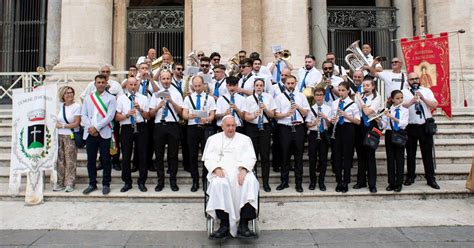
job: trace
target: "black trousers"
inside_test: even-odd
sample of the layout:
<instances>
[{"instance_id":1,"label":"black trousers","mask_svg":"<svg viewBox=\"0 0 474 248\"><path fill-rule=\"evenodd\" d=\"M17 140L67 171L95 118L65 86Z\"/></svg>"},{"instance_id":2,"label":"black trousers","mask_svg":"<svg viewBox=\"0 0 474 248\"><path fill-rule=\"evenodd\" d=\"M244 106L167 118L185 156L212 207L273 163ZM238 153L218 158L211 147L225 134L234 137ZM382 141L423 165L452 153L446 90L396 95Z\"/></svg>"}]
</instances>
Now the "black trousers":
<instances>
[{"instance_id":1,"label":"black trousers","mask_svg":"<svg viewBox=\"0 0 474 248\"><path fill-rule=\"evenodd\" d=\"M154 162L153 164L154 143L154 128L155 122L154 124L155 118L156 117L154 117L149 120L147 120L146 124L147 134L148 136L145 142L146 142L146 162L148 169L149 169L155 166Z\"/></svg>"},{"instance_id":2,"label":"black trousers","mask_svg":"<svg viewBox=\"0 0 474 248\"><path fill-rule=\"evenodd\" d=\"M97 182L97 169L96 167L97 153L100 152L101 160L103 168L103 179L102 184L105 186L110 186L111 176L111 169L110 146L111 138L105 139L101 138L100 135L95 137L89 134L86 141L87 163L87 168L89 179L89 185L96 186Z\"/></svg>"},{"instance_id":3,"label":"black trousers","mask_svg":"<svg viewBox=\"0 0 474 248\"><path fill-rule=\"evenodd\" d=\"M256 218L256 210L251 204L247 203L240 209L240 221L248 221ZM221 221L221 225L224 224L224 225L229 226L229 217L228 213L227 213L222 210L216 210L216 215Z\"/></svg>"},{"instance_id":4,"label":"black trousers","mask_svg":"<svg viewBox=\"0 0 474 248\"><path fill-rule=\"evenodd\" d=\"M299 125L295 126L296 132L292 132L292 127L290 126L280 124L279 127L281 143L283 162L281 166L281 182L288 182L289 180L290 159L292 147L295 160L294 170L295 172L295 181L297 185L302 184L303 172L303 161L304 139L304 129L303 125Z\"/></svg>"},{"instance_id":5,"label":"black trousers","mask_svg":"<svg viewBox=\"0 0 474 248\"><path fill-rule=\"evenodd\" d=\"M320 173L319 176L319 184L323 184L325 180L326 170L327 172L328 150L328 138L327 131L320 133L320 139L317 139L317 131L311 130L308 137L308 146L309 164L310 182L315 184L317 180L316 171L317 162Z\"/></svg>"},{"instance_id":6,"label":"black trousers","mask_svg":"<svg viewBox=\"0 0 474 248\"><path fill-rule=\"evenodd\" d=\"M271 134L271 125L267 123L263 125L264 130L259 130L257 124L247 123L246 127L247 135L251 138L256 155L260 160L261 168L262 172L261 176L264 183L269 183L270 163L270 156Z\"/></svg>"},{"instance_id":7,"label":"black trousers","mask_svg":"<svg viewBox=\"0 0 474 248\"><path fill-rule=\"evenodd\" d=\"M334 160L334 167L336 178L337 184L349 184L351 180L351 168L353 160L354 148L354 124L345 122L341 125L337 124L336 129L335 139Z\"/></svg>"},{"instance_id":8,"label":"black trousers","mask_svg":"<svg viewBox=\"0 0 474 248\"><path fill-rule=\"evenodd\" d=\"M199 182L198 159L199 152L203 152L204 147L208 137L215 133L215 129L211 126L207 126L189 125L187 131L187 139L189 154L190 168L191 172L191 176L193 180L193 184ZM202 178L203 185L205 185L207 174L208 173L207 169L203 165Z\"/></svg>"},{"instance_id":9,"label":"black trousers","mask_svg":"<svg viewBox=\"0 0 474 248\"><path fill-rule=\"evenodd\" d=\"M396 146L392 144L391 139L393 131L389 130L386 130L385 135L385 145L387 162L388 182L390 186L396 187L401 186L403 182L404 166L404 152L405 148Z\"/></svg>"},{"instance_id":10,"label":"black trousers","mask_svg":"<svg viewBox=\"0 0 474 248\"><path fill-rule=\"evenodd\" d=\"M154 136L155 164L157 171L158 180L158 184L164 184L164 154L166 145L168 145L167 154L168 165L168 169L170 176L170 181L176 182L176 176L178 169L178 153L179 147L180 127L178 123L169 123L164 124L160 123L155 123Z\"/></svg>"},{"instance_id":11,"label":"black trousers","mask_svg":"<svg viewBox=\"0 0 474 248\"><path fill-rule=\"evenodd\" d=\"M356 147L358 163L357 184L362 185L366 185L368 180L369 187L376 187L376 179L377 173L375 153L377 151L361 144ZM362 123L359 125L354 125L355 131L356 142L361 143L370 130L372 130L375 126L375 122L370 122L368 127ZM356 139L361 139L361 141Z\"/></svg>"},{"instance_id":12,"label":"black trousers","mask_svg":"<svg viewBox=\"0 0 474 248\"><path fill-rule=\"evenodd\" d=\"M282 155L279 131L279 126L276 121L273 118L271 123L272 127L272 143L271 147L272 153L272 166L275 170L281 167Z\"/></svg>"},{"instance_id":13,"label":"black trousers","mask_svg":"<svg viewBox=\"0 0 474 248\"><path fill-rule=\"evenodd\" d=\"M148 173L146 162L146 145L145 141L147 137L147 135L145 123L138 123L137 126L138 133L134 133L134 130L130 124L121 126L121 137L122 159L122 179L126 185L127 184L132 185L131 168L131 157L134 150L137 157L139 172L139 177L137 183L140 184L145 184L147 179L147 171Z\"/></svg>"},{"instance_id":14,"label":"black trousers","mask_svg":"<svg viewBox=\"0 0 474 248\"><path fill-rule=\"evenodd\" d=\"M408 138L406 146L407 154L407 178L416 178L416 160L417 144L419 140L425 175L427 182L435 181L434 172L433 156L432 152L433 146L433 136L425 133L425 124L420 125L414 124L409 124L406 128Z\"/></svg>"}]
</instances>

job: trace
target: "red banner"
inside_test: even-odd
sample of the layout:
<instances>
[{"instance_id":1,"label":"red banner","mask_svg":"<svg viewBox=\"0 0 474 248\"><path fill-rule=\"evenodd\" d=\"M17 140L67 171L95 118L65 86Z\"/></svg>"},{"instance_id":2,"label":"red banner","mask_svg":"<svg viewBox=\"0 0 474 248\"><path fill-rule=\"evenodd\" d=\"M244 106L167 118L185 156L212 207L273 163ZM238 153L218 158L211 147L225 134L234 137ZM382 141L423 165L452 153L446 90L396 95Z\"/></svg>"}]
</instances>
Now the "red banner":
<instances>
[{"instance_id":1,"label":"red banner","mask_svg":"<svg viewBox=\"0 0 474 248\"><path fill-rule=\"evenodd\" d=\"M434 38L433 35L426 35L426 38L414 37L410 42L407 38L401 39L401 46L406 66L407 72L416 72L419 76L421 85L425 87L430 88L433 92L435 97L438 102L438 107L442 109L446 116L451 118L452 114L451 106L450 85L449 50L448 41L448 37L447 33L441 33L438 37Z\"/></svg>"}]
</instances>

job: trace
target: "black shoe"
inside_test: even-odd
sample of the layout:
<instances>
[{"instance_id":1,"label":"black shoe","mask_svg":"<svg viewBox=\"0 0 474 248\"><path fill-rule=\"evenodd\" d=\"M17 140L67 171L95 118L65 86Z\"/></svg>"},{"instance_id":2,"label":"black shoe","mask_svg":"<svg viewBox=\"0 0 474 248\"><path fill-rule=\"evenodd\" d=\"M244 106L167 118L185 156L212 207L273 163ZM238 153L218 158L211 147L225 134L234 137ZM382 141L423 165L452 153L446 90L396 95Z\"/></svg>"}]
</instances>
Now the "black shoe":
<instances>
[{"instance_id":1,"label":"black shoe","mask_svg":"<svg viewBox=\"0 0 474 248\"><path fill-rule=\"evenodd\" d=\"M133 173L138 171L138 167L134 166L131 168L131 172Z\"/></svg>"},{"instance_id":2,"label":"black shoe","mask_svg":"<svg viewBox=\"0 0 474 248\"><path fill-rule=\"evenodd\" d=\"M404 183L405 186L409 186L413 184L414 182L414 178L406 178L405 182Z\"/></svg>"},{"instance_id":3,"label":"black shoe","mask_svg":"<svg viewBox=\"0 0 474 248\"><path fill-rule=\"evenodd\" d=\"M402 190L402 186L400 185L394 188L394 192L401 192Z\"/></svg>"},{"instance_id":4,"label":"black shoe","mask_svg":"<svg viewBox=\"0 0 474 248\"><path fill-rule=\"evenodd\" d=\"M304 192L303 191L303 189L301 184L297 184L295 187L296 191L300 193Z\"/></svg>"},{"instance_id":5,"label":"black shoe","mask_svg":"<svg viewBox=\"0 0 474 248\"><path fill-rule=\"evenodd\" d=\"M237 233L239 238L252 238L256 237L256 234L251 231L250 230L248 227L248 221L246 220L241 220L241 221L239 224L238 231Z\"/></svg>"},{"instance_id":6,"label":"black shoe","mask_svg":"<svg viewBox=\"0 0 474 248\"><path fill-rule=\"evenodd\" d=\"M276 190L279 191L286 189L284 188L289 188L288 182L283 182L278 186L277 186Z\"/></svg>"},{"instance_id":7,"label":"black shoe","mask_svg":"<svg viewBox=\"0 0 474 248\"><path fill-rule=\"evenodd\" d=\"M97 186L93 186L89 185L83 192L83 194L87 195L88 194L98 189Z\"/></svg>"},{"instance_id":8,"label":"black shoe","mask_svg":"<svg viewBox=\"0 0 474 248\"><path fill-rule=\"evenodd\" d=\"M436 189L440 189L440 187L437 183L437 182L433 180L433 181L427 183L431 188Z\"/></svg>"},{"instance_id":9,"label":"black shoe","mask_svg":"<svg viewBox=\"0 0 474 248\"><path fill-rule=\"evenodd\" d=\"M335 189L336 192L342 192L343 188L342 184L337 184L336 188Z\"/></svg>"},{"instance_id":10,"label":"black shoe","mask_svg":"<svg viewBox=\"0 0 474 248\"><path fill-rule=\"evenodd\" d=\"M97 170L103 170L103 166L101 162L97 168Z\"/></svg>"},{"instance_id":11,"label":"black shoe","mask_svg":"<svg viewBox=\"0 0 474 248\"><path fill-rule=\"evenodd\" d=\"M376 187L369 187L370 194L371 193L377 193L377 191Z\"/></svg>"},{"instance_id":12,"label":"black shoe","mask_svg":"<svg viewBox=\"0 0 474 248\"><path fill-rule=\"evenodd\" d=\"M170 182L170 187L172 191L179 191L179 188L177 184L175 183L177 182Z\"/></svg>"},{"instance_id":13,"label":"black shoe","mask_svg":"<svg viewBox=\"0 0 474 248\"><path fill-rule=\"evenodd\" d=\"M308 189L311 190L315 190L316 186L316 183L315 182L311 182Z\"/></svg>"},{"instance_id":14,"label":"black shoe","mask_svg":"<svg viewBox=\"0 0 474 248\"><path fill-rule=\"evenodd\" d=\"M110 192L110 186L104 185L102 190L102 194L104 195L108 195Z\"/></svg>"},{"instance_id":15,"label":"black shoe","mask_svg":"<svg viewBox=\"0 0 474 248\"><path fill-rule=\"evenodd\" d=\"M264 191L267 192L271 192L271 188L268 183L264 183L263 186Z\"/></svg>"},{"instance_id":16,"label":"black shoe","mask_svg":"<svg viewBox=\"0 0 474 248\"><path fill-rule=\"evenodd\" d=\"M121 171L121 166L117 163L113 163L112 166L114 170Z\"/></svg>"},{"instance_id":17,"label":"black shoe","mask_svg":"<svg viewBox=\"0 0 474 248\"><path fill-rule=\"evenodd\" d=\"M295 171L294 167L290 167L289 170L290 171Z\"/></svg>"},{"instance_id":18,"label":"black shoe","mask_svg":"<svg viewBox=\"0 0 474 248\"><path fill-rule=\"evenodd\" d=\"M126 184L121 188L120 192L126 192L130 190L131 188L132 190L132 185L128 184Z\"/></svg>"},{"instance_id":19,"label":"black shoe","mask_svg":"<svg viewBox=\"0 0 474 248\"><path fill-rule=\"evenodd\" d=\"M158 192L162 191L164 187L164 184L160 183L159 182L155 188L155 191Z\"/></svg>"},{"instance_id":20,"label":"black shoe","mask_svg":"<svg viewBox=\"0 0 474 248\"><path fill-rule=\"evenodd\" d=\"M276 172L280 172L281 171L279 167L273 167L273 171Z\"/></svg>"},{"instance_id":21,"label":"black shoe","mask_svg":"<svg viewBox=\"0 0 474 248\"><path fill-rule=\"evenodd\" d=\"M390 185L386 187L386 191L392 191L397 187L395 187L391 185Z\"/></svg>"},{"instance_id":22,"label":"black shoe","mask_svg":"<svg viewBox=\"0 0 474 248\"><path fill-rule=\"evenodd\" d=\"M320 183L319 186L320 191L326 191L326 187L324 183Z\"/></svg>"},{"instance_id":23,"label":"black shoe","mask_svg":"<svg viewBox=\"0 0 474 248\"><path fill-rule=\"evenodd\" d=\"M344 193L348 192L348 185L347 184L343 184L342 187L341 192Z\"/></svg>"},{"instance_id":24,"label":"black shoe","mask_svg":"<svg viewBox=\"0 0 474 248\"><path fill-rule=\"evenodd\" d=\"M147 186L146 188L145 184L138 184L138 187L141 192L147 192Z\"/></svg>"},{"instance_id":25,"label":"black shoe","mask_svg":"<svg viewBox=\"0 0 474 248\"><path fill-rule=\"evenodd\" d=\"M153 166L149 166L148 169L149 171L156 172L156 169L154 165Z\"/></svg>"},{"instance_id":26,"label":"black shoe","mask_svg":"<svg viewBox=\"0 0 474 248\"><path fill-rule=\"evenodd\" d=\"M212 233L209 238L212 239L223 239L228 237L230 228L227 226L225 226L221 225L219 229Z\"/></svg>"},{"instance_id":27,"label":"black shoe","mask_svg":"<svg viewBox=\"0 0 474 248\"><path fill-rule=\"evenodd\" d=\"M354 185L353 188L354 189L359 189L367 187L365 184L358 184L358 183Z\"/></svg>"},{"instance_id":28,"label":"black shoe","mask_svg":"<svg viewBox=\"0 0 474 248\"><path fill-rule=\"evenodd\" d=\"M199 188L199 183L193 183L191 188L191 192L196 192Z\"/></svg>"}]
</instances>

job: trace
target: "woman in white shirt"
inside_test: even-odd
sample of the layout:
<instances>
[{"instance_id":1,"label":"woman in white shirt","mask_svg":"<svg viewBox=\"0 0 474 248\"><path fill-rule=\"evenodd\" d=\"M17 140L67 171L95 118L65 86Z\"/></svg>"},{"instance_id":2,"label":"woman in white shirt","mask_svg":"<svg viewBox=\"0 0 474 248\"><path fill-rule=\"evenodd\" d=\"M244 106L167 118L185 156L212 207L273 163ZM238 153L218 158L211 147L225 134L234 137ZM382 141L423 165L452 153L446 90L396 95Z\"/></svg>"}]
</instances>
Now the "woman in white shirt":
<instances>
[{"instance_id":1,"label":"woman in white shirt","mask_svg":"<svg viewBox=\"0 0 474 248\"><path fill-rule=\"evenodd\" d=\"M382 128L386 129L385 136L385 144L387 163L388 181L389 185L385 190L390 191L400 192L402 188L404 169L404 156L405 146L397 146L392 141L393 132L401 133L406 135L405 129L408 124L409 113L407 108L402 106L403 100L403 92L399 90L395 90L391 92L391 103L393 107L388 111L385 112L385 116L382 117L381 124Z\"/></svg>"},{"instance_id":2,"label":"woman in white shirt","mask_svg":"<svg viewBox=\"0 0 474 248\"><path fill-rule=\"evenodd\" d=\"M54 186L53 191L60 191L64 190L71 193L74 189L76 175L77 153L77 148L74 141L74 135L73 130L77 130L79 128L81 116L81 105L74 102L75 91L72 87L64 86L59 90L59 97L61 104L57 118L56 126L58 129L58 142L59 146L58 157L56 165L56 168L58 176L57 184Z\"/></svg>"}]
</instances>

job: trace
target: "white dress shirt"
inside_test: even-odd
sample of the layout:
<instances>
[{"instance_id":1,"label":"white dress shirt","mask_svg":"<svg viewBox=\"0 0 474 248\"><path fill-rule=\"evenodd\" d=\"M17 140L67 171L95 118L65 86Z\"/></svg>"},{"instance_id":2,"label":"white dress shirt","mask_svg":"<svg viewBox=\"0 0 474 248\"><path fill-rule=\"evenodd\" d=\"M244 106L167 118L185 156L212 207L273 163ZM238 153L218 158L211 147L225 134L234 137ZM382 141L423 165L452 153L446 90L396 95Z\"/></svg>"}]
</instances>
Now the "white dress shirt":
<instances>
[{"instance_id":1,"label":"white dress shirt","mask_svg":"<svg viewBox=\"0 0 474 248\"><path fill-rule=\"evenodd\" d=\"M74 118L77 116L81 116L81 105L78 103L74 102L74 103L68 106L63 107L65 103L61 103L57 117L57 122L62 125L66 125L67 124L65 120L64 121L64 116L66 116L67 120L70 124L74 122ZM68 135L72 134L72 133L71 129L67 128L58 128L58 134L61 135ZM75 131L79 131L79 127L75 127ZM65 111L65 115L63 113L63 108Z\"/></svg>"},{"instance_id":2,"label":"white dress shirt","mask_svg":"<svg viewBox=\"0 0 474 248\"><path fill-rule=\"evenodd\" d=\"M272 74L271 78L272 82L277 82L277 67L275 64L273 71L271 71L271 76ZM280 68L280 75L283 70L283 69L287 68L287 66L285 62L281 60L280 62L279 60ZM268 62L267 68L270 68L272 66L273 62L269 63ZM280 79L281 81L281 76Z\"/></svg>"},{"instance_id":3,"label":"white dress shirt","mask_svg":"<svg viewBox=\"0 0 474 248\"><path fill-rule=\"evenodd\" d=\"M318 108L321 107L321 112L327 116L329 119L331 115L331 107L327 105L323 104L320 106L317 105L319 104L315 104L311 107L318 115L320 111L319 112ZM316 120L317 117L314 116L313 111L309 110L308 115L306 118L306 122L311 122L315 120ZM323 121L324 128L326 131L328 127L328 123L321 117L320 121ZM318 131L319 129L319 125L317 125L310 128L308 129L314 131Z\"/></svg>"},{"instance_id":4,"label":"white dress shirt","mask_svg":"<svg viewBox=\"0 0 474 248\"><path fill-rule=\"evenodd\" d=\"M423 102L425 101L420 100L420 103L423 109L424 113L420 115L416 114L416 110L415 107L416 103L411 105L408 109L409 111L409 119L408 123L411 124L423 124L425 123L425 119L430 118L432 118L431 109L429 109L427 105ZM420 86L418 91L427 99L431 101L435 101L437 102L432 91L428 88L427 88ZM411 91L407 88L402 91L404 100L405 103L411 101L411 100L414 96Z\"/></svg>"},{"instance_id":5,"label":"white dress shirt","mask_svg":"<svg viewBox=\"0 0 474 248\"><path fill-rule=\"evenodd\" d=\"M121 95L125 94L124 93L123 89L121 85L121 84L114 80L110 79L107 82L109 86L109 87L107 90L109 93L116 97L116 99ZM80 98L84 100L84 99L92 93L96 92L95 81L91 81L86 88L82 93L80 96Z\"/></svg>"},{"instance_id":6,"label":"white dress shirt","mask_svg":"<svg viewBox=\"0 0 474 248\"><path fill-rule=\"evenodd\" d=\"M315 68L314 67L307 71L305 67L299 69L298 74L298 79L297 88L296 88L299 92L303 91L305 87L316 87L314 86L321 82L322 78L322 75L320 71ZM305 85L304 87L302 86L303 82L303 78L304 80ZM306 72L308 72L307 76Z\"/></svg>"},{"instance_id":7,"label":"white dress shirt","mask_svg":"<svg viewBox=\"0 0 474 248\"><path fill-rule=\"evenodd\" d=\"M245 105L244 111L247 113L251 113L252 114L254 113L260 108L258 102L257 104L258 98L258 94L248 96L245 100L246 104ZM277 107L273 98L270 94L263 92L262 95L263 102L266 107L267 111L274 111L278 108ZM258 124L258 117L250 121L250 123L257 124ZM264 115L264 123L269 123L269 121Z\"/></svg>"},{"instance_id":8,"label":"white dress shirt","mask_svg":"<svg viewBox=\"0 0 474 248\"><path fill-rule=\"evenodd\" d=\"M87 130L90 127L94 127L99 133L101 138L106 139L111 138L113 130L111 129L110 124L114 118L116 110L116 98L105 90L100 96L100 97L107 109L107 112L105 113L105 117L102 117L93 102L92 103L91 94L85 97L83 106L81 110L81 121L84 127L84 134L83 139L86 140L89 134Z\"/></svg>"},{"instance_id":9,"label":"white dress shirt","mask_svg":"<svg viewBox=\"0 0 474 248\"><path fill-rule=\"evenodd\" d=\"M169 107L167 116L165 116L165 121L168 122L179 122L180 120L180 116L178 116L182 113L178 113L174 108L173 104L170 101L168 104ZM179 106L183 106L183 100L181 94L176 90L170 89L174 86L170 86L169 90L172 100ZM163 98L159 97L157 97L157 94L153 94L150 101L149 107L150 111L152 109L156 109L160 104L163 100ZM158 110L155 116L155 123L160 123L164 116L163 115L166 105L162 105L164 106Z\"/></svg>"},{"instance_id":10,"label":"white dress shirt","mask_svg":"<svg viewBox=\"0 0 474 248\"><path fill-rule=\"evenodd\" d=\"M291 103L289 99L285 96L285 94L280 94L280 95L276 97L275 102L277 107L276 112L279 113L286 113L290 111L291 107ZM301 93L296 91L293 92L294 96L295 103L305 110L309 110L310 107L306 97ZM283 118L277 120L278 124L288 125L292 125L291 115L287 117ZM296 117L295 121L303 122L304 120L299 111L295 110L296 116ZM286 95L290 96L290 93L286 90L285 89Z\"/></svg>"},{"instance_id":11,"label":"white dress shirt","mask_svg":"<svg viewBox=\"0 0 474 248\"><path fill-rule=\"evenodd\" d=\"M379 110L381 106L381 97L377 94L378 95L374 97L374 94L369 94L371 95L363 95L362 100L363 100L362 103L363 104L367 106L374 111L375 115ZM363 116L363 114L364 114L362 109L360 109L360 115Z\"/></svg>"},{"instance_id":12,"label":"white dress shirt","mask_svg":"<svg viewBox=\"0 0 474 248\"><path fill-rule=\"evenodd\" d=\"M398 107L399 110L400 108L400 116L399 120L398 125L401 130L404 130L408 124L409 117L409 113L408 109L402 106ZM392 130L390 122L391 120L393 126L394 124L395 126L395 121L392 121L391 119L384 115L382 118L381 124L381 128L384 129L388 130ZM396 108L391 108L390 113L391 115L395 117L396 113Z\"/></svg>"},{"instance_id":13,"label":"white dress shirt","mask_svg":"<svg viewBox=\"0 0 474 248\"><path fill-rule=\"evenodd\" d=\"M345 108L344 112L348 113L351 117L356 119L360 120L360 113L359 108L356 103L351 104L349 107L347 107L349 104L353 102L353 101L350 97L346 97L344 100L344 107L342 108ZM342 100L339 98L332 103L332 109L331 118L335 117L339 108L339 102ZM351 123L352 122L345 118L344 117L344 122L349 123ZM336 120L336 122L337 124L338 120Z\"/></svg>"},{"instance_id":14,"label":"white dress shirt","mask_svg":"<svg viewBox=\"0 0 474 248\"><path fill-rule=\"evenodd\" d=\"M228 110L230 105L227 101L228 99L229 103L231 100L231 96L228 92L227 94L220 96L217 101L216 106L216 114L223 114ZM245 97L242 96L236 93L234 95L235 104L239 110L243 111L244 106L245 104ZM236 111L234 115L234 119L238 127L244 126L241 119L238 115ZM218 118L220 119L217 119L217 126L221 126L222 122L222 118ZM227 99L227 100L224 99L224 95Z\"/></svg>"},{"instance_id":15,"label":"white dress shirt","mask_svg":"<svg viewBox=\"0 0 474 248\"><path fill-rule=\"evenodd\" d=\"M120 96L117 100L117 109L116 107L117 112L126 115L132 108L130 97L131 94L127 92L126 94ZM135 93L135 100L143 111L148 111L148 98L139 93ZM136 110L135 121L137 123L139 123L144 122L144 118L138 110ZM120 121L120 125L124 125L131 124L130 118L123 119L125 120Z\"/></svg>"},{"instance_id":16,"label":"white dress shirt","mask_svg":"<svg viewBox=\"0 0 474 248\"><path fill-rule=\"evenodd\" d=\"M340 83L344 81L341 77L333 75L330 78L331 84L336 91L337 91ZM332 90L329 93L329 101L326 101L326 97L325 96L324 104L329 105L327 106L332 106L333 101L338 99L338 96L335 94L334 94ZM325 94L326 96L326 92L325 90Z\"/></svg>"},{"instance_id":17,"label":"white dress shirt","mask_svg":"<svg viewBox=\"0 0 474 248\"><path fill-rule=\"evenodd\" d=\"M217 97L224 95L228 93L226 79L224 76L224 78L220 80L212 79L212 81L209 85L209 91L210 95L214 96L215 87L217 83L219 84L218 95Z\"/></svg>"},{"instance_id":18,"label":"white dress shirt","mask_svg":"<svg viewBox=\"0 0 474 248\"><path fill-rule=\"evenodd\" d=\"M210 95L206 94L205 92L201 92L200 95L201 95L200 100L201 101L200 108L201 111L205 111L209 114L210 111L215 111L216 109L216 104L214 98ZM193 92L191 95L186 97L183 104L183 109L188 109L190 114L196 109L191 105L190 97L191 97L196 108L197 106L197 93ZM197 125L201 123L197 122L196 122L195 118L193 118L188 120L188 125Z\"/></svg>"}]
</instances>

